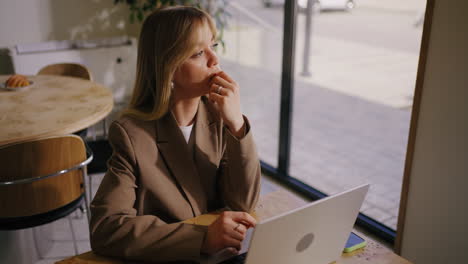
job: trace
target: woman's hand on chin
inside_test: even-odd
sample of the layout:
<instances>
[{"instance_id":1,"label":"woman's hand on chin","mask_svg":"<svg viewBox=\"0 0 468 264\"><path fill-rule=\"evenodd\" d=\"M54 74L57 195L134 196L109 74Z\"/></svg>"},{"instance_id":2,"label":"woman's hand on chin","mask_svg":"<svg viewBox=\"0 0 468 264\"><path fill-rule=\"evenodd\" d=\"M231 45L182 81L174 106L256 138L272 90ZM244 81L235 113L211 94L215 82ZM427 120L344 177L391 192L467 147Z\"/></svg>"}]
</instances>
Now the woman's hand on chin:
<instances>
[{"instance_id":1,"label":"woman's hand on chin","mask_svg":"<svg viewBox=\"0 0 468 264\"><path fill-rule=\"evenodd\" d=\"M216 109L218 110L223 120L226 124L233 135L239 138L243 136L244 132L244 120L240 108L240 98L239 87L237 83L228 75L225 72L221 71L211 80L209 98L214 104Z\"/></svg>"}]
</instances>

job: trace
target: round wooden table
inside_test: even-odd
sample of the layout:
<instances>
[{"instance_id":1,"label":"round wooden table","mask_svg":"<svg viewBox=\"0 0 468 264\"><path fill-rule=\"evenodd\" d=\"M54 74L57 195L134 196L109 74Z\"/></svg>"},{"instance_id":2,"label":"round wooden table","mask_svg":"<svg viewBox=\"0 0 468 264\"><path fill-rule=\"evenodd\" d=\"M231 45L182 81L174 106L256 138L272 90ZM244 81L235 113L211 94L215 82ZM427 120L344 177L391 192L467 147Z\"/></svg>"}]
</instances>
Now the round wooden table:
<instances>
[{"instance_id":1,"label":"round wooden table","mask_svg":"<svg viewBox=\"0 0 468 264\"><path fill-rule=\"evenodd\" d=\"M52 136L69 134L91 126L106 117L111 111L113 107L113 97L111 91L107 88L94 82L82 79L62 76L42 75L28 76L29 80L33 82L32 86L22 90L10 91L0 88L0 145L3 145ZM0 75L0 83L4 84L10 75Z\"/></svg>"}]
</instances>

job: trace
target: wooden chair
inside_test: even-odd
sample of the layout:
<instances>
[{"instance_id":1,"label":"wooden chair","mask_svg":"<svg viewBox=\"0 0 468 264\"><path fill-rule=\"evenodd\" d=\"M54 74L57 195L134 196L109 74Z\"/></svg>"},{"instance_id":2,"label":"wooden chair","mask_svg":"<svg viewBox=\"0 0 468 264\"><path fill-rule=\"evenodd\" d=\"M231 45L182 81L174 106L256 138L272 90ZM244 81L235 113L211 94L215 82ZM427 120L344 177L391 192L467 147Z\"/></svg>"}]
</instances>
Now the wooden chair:
<instances>
[{"instance_id":1,"label":"wooden chair","mask_svg":"<svg viewBox=\"0 0 468 264\"><path fill-rule=\"evenodd\" d=\"M38 71L37 75L57 75L75 77L93 81L93 77L89 69L85 66L81 64L75 63L59 63L55 64L46 65ZM79 135L84 138L86 137L88 130L84 129L75 133L75 134ZM107 133L106 128L107 126L105 118L102 122L104 133L104 138L107 138ZM96 136L96 132L94 132L93 137L95 140Z\"/></svg>"},{"instance_id":2,"label":"wooden chair","mask_svg":"<svg viewBox=\"0 0 468 264\"><path fill-rule=\"evenodd\" d=\"M79 136L73 135L52 137L0 147L0 166L1 170L0 179L0 230L15 230L33 227L52 222L68 215L85 204L88 220L90 219L87 195L84 186L86 178L86 165L90 163L93 157L91 151L86 149L84 142ZM72 225L69 218L70 226L74 240L75 252L78 253Z\"/></svg>"},{"instance_id":3,"label":"wooden chair","mask_svg":"<svg viewBox=\"0 0 468 264\"><path fill-rule=\"evenodd\" d=\"M56 64L50 64L43 67L38 71L37 75L55 75L75 77L84 79L89 80L94 80L91 73L86 66L76 63L58 63ZM88 132L88 129L84 129L74 133L75 134L85 138Z\"/></svg>"},{"instance_id":4,"label":"wooden chair","mask_svg":"<svg viewBox=\"0 0 468 264\"><path fill-rule=\"evenodd\" d=\"M37 74L40 75L55 75L68 76L80 78L88 80L93 80L92 74L91 73L86 66L80 64L74 63L59 63L55 64L51 64L44 67L39 70Z\"/></svg>"},{"instance_id":5,"label":"wooden chair","mask_svg":"<svg viewBox=\"0 0 468 264\"><path fill-rule=\"evenodd\" d=\"M55 75L68 76L82 78L88 80L93 80L92 74L86 66L76 63L58 63L56 64L52 64L45 66L38 71L37 75ZM91 129L84 129L74 133L75 134L87 139L90 142L88 142L93 149L103 149L95 154L99 158L92 163L90 168L95 172L100 172L103 170L102 167L103 160L108 156L109 149L107 146L107 141L100 140L96 140L96 127L91 127ZM107 137L107 119L105 118L101 121L103 132L103 138L106 139ZM90 184L89 189L89 192L92 193L92 188ZM102 148L101 145L103 145L108 148ZM104 154L100 153L100 152L104 151ZM91 184L91 176L90 178L90 182Z\"/></svg>"}]
</instances>

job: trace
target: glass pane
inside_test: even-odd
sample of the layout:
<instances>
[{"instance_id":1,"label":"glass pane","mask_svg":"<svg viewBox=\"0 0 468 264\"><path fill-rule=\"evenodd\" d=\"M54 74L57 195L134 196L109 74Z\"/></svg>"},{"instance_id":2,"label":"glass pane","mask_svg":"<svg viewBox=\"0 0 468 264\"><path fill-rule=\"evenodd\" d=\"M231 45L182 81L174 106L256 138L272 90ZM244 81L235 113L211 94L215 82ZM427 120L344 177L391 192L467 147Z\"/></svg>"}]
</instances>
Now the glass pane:
<instances>
[{"instance_id":1,"label":"glass pane","mask_svg":"<svg viewBox=\"0 0 468 264\"><path fill-rule=\"evenodd\" d=\"M306 37L306 10L301 10L298 16L296 46L296 76L293 115L293 124L290 174L295 177L327 194L333 194L364 183L371 183L371 188L360 211L393 229L396 229L399 204L413 98L422 32L422 19L426 3L422 0L375 1L367 0L356 1L353 10L350 0L340 1L321 0L319 5L315 6L311 14L311 34ZM310 53L308 65L304 55L305 40L308 36L310 43Z\"/></svg>"},{"instance_id":2,"label":"glass pane","mask_svg":"<svg viewBox=\"0 0 468 264\"><path fill-rule=\"evenodd\" d=\"M218 53L220 55L222 68L240 84L242 109L251 122L254 135L259 153L260 159L275 167L277 167L279 123L279 107L280 97L282 40L283 10L281 6L265 7L262 1L240 0L242 1L230 1L227 10L231 15L228 20L228 25L224 32L225 50L220 49ZM274 21L274 25L267 21Z\"/></svg>"}]
</instances>

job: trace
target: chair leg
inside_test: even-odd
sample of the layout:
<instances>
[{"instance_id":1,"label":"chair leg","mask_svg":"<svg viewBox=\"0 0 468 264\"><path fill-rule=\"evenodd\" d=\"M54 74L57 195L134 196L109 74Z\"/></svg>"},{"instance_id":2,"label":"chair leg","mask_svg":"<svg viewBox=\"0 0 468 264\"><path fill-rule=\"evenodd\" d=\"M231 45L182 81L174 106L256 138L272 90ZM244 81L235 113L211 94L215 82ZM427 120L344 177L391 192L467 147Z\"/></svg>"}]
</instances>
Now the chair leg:
<instances>
[{"instance_id":1,"label":"chair leg","mask_svg":"<svg viewBox=\"0 0 468 264\"><path fill-rule=\"evenodd\" d=\"M88 212L87 211L86 207L82 204L79 207L79 211L77 210L75 210L73 219L83 219L84 215Z\"/></svg>"},{"instance_id":2,"label":"chair leg","mask_svg":"<svg viewBox=\"0 0 468 264\"><path fill-rule=\"evenodd\" d=\"M88 174L89 184L89 200L91 201L93 197L92 186L92 176Z\"/></svg>"},{"instance_id":3,"label":"chair leg","mask_svg":"<svg viewBox=\"0 0 468 264\"><path fill-rule=\"evenodd\" d=\"M104 118L102 122L103 122L103 130L104 128L103 135L104 139L107 139L107 118Z\"/></svg>"},{"instance_id":4,"label":"chair leg","mask_svg":"<svg viewBox=\"0 0 468 264\"><path fill-rule=\"evenodd\" d=\"M37 234L36 236L37 228L39 227L36 227L32 228L34 244L37 254L38 254L39 260L42 260L43 258L41 251L41 250L38 245L37 240Z\"/></svg>"},{"instance_id":5,"label":"chair leg","mask_svg":"<svg viewBox=\"0 0 468 264\"><path fill-rule=\"evenodd\" d=\"M69 223L70 228L72 236L73 242L75 253L75 255L78 255L78 250L76 237L72 222L70 214L67 218Z\"/></svg>"},{"instance_id":6,"label":"chair leg","mask_svg":"<svg viewBox=\"0 0 468 264\"><path fill-rule=\"evenodd\" d=\"M87 168L85 167L82 168L83 174L83 179L85 188L84 192L85 204L85 209L88 222L88 226L90 224L91 216L90 206L90 202L92 194L91 181L91 177L90 175L88 179ZM90 187L86 188L87 184ZM86 190L89 189L89 192Z\"/></svg>"}]
</instances>

